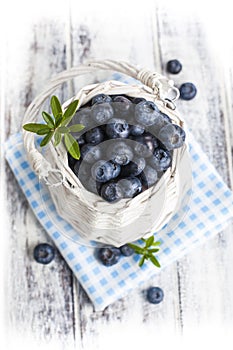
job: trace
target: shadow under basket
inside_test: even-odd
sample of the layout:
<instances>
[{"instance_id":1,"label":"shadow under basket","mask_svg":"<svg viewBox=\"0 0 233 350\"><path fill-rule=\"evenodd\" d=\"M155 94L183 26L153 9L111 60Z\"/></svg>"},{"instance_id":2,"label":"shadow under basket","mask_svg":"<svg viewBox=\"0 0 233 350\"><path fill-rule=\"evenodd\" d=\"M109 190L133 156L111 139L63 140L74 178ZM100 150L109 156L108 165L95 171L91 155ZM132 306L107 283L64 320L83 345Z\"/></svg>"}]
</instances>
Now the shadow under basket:
<instances>
[{"instance_id":1,"label":"shadow under basket","mask_svg":"<svg viewBox=\"0 0 233 350\"><path fill-rule=\"evenodd\" d=\"M74 227L78 234L86 241L94 241L106 244L111 244L118 247L126 243L134 241L158 231L167 224L178 208L182 197L189 187L189 173L185 177L188 152L186 144L173 151L172 163L156 184L133 198L124 198L115 203L109 203L97 195L86 190L78 178L68 166L67 151L61 142L56 149L50 141L44 155L36 148L34 134L23 131L24 144L30 164L35 172L46 185L50 193L58 214ZM132 97L142 97L147 100L155 102L160 111L166 114L172 119L172 123L184 128L184 123L175 110L174 102L178 97L178 93L172 82L160 74L143 69L139 69L127 63L107 60L103 61L95 61L63 72L52 79L46 90L35 99L27 109L23 123L36 122L40 107L58 86L69 79L98 70L111 70L123 73L140 81L141 84L127 84L117 81L108 81L83 87L75 96L63 104L63 110L75 99L79 99L79 108L84 105L96 95L102 93L110 95L117 95L122 94ZM176 97L169 101L165 96L172 90L176 93Z\"/></svg>"}]
</instances>

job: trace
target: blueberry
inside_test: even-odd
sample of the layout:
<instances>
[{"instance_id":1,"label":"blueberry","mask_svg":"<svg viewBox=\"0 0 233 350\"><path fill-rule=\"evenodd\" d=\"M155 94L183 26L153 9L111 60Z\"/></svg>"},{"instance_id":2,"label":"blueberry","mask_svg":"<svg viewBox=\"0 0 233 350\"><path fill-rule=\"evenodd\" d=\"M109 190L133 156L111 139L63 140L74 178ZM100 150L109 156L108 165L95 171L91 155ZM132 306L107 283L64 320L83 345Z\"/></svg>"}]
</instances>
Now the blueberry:
<instances>
[{"instance_id":1,"label":"blueberry","mask_svg":"<svg viewBox=\"0 0 233 350\"><path fill-rule=\"evenodd\" d=\"M74 158L68 153L67 152L68 163L69 167L73 170L76 163L77 162L79 162L79 160L77 160Z\"/></svg>"},{"instance_id":2,"label":"blueberry","mask_svg":"<svg viewBox=\"0 0 233 350\"><path fill-rule=\"evenodd\" d=\"M113 171L112 178L114 178L118 177L118 174L119 176L121 170L121 166L120 165L115 163L111 161L109 162L111 163L113 167Z\"/></svg>"},{"instance_id":3,"label":"blueberry","mask_svg":"<svg viewBox=\"0 0 233 350\"><path fill-rule=\"evenodd\" d=\"M84 161L91 164L92 163L96 162L96 161L101 159L102 153L101 149L98 145L86 144L81 147L81 155Z\"/></svg>"},{"instance_id":4,"label":"blueberry","mask_svg":"<svg viewBox=\"0 0 233 350\"><path fill-rule=\"evenodd\" d=\"M185 133L183 129L177 125L175 124L168 124L161 128L161 129L158 135L158 138L165 147L168 150L172 150L176 148L178 148L182 146L185 140Z\"/></svg>"},{"instance_id":5,"label":"blueberry","mask_svg":"<svg viewBox=\"0 0 233 350\"><path fill-rule=\"evenodd\" d=\"M99 194L100 193L101 183L100 183L96 181L91 177L87 178L83 184L84 187L89 191L95 194Z\"/></svg>"},{"instance_id":6,"label":"blueberry","mask_svg":"<svg viewBox=\"0 0 233 350\"><path fill-rule=\"evenodd\" d=\"M143 134L145 130L146 129L142 126L138 124L134 125L130 125L130 134L134 136L138 136Z\"/></svg>"},{"instance_id":7,"label":"blueberry","mask_svg":"<svg viewBox=\"0 0 233 350\"><path fill-rule=\"evenodd\" d=\"M156 169L158 171L156 172L161 172L167 170L171 164L172 157L169 151L160 148L156 148L154 152L152 157L150 159L150 165Z\"/></svg>"},{"instance_id":8,"label":"blueberry","mask_svg":"<svg viewBox=\"0 0 233 350\"><path fill-rule=\"evenodd\" d=\"M123 119L113 118L109 120L107 125L106 126L106 133L109 138L127 138L129 134L129 124Z\"/></svg>"},{"instance_id":9,"label":"blueberry","mask_svg":"<svg viewBox=\"0 0 233 350\"><path fill-rule=\"evenodd\" d=\"M89 164L85 162L80 161L76 163L74 167L74 172L76 176L77 176L84 186L85 186L85 182L87 182L87 180L90 176L91 175L90 168L90 164Z\"/></svg>"},{"instance_id":10,"label":"blueberry","mask_svg":"<svg viewBox=\"0 0 233 350\"><path fill-rule=\"evenodd\" d=\"M147 188L153 185L157 182L158 178L158 176L157 171L153 168L151 166L147 165L144 169L142 173L140 174L140 178L143 186L146 186Z\"/></svg>"},{"instance_id":11,"label":"blueberry","mask_svg":"<svg viewBox=\"0 0 233 350\"><path fill-rule=\"evenodd\" d=\"M126 165L124 166L122 166L120 176L123 177L137 176L138 175L142 172L146 165L146 162L144 158L142 157L134 157L133 160Z\"/></svg>"},{"instance_id":12,"label":"blueberry","mask_svg":"<svg viewBox=\"0 0 233 350\"><path fill-rule=\"evenodd\" d=\"M154 135L152 136L158 137L159 132L163 126L168 125L166 124L172 123L172 121L170 117L165 114L161 112L160 112L157 119L156 124L150 127L150 132Z\"/></svg>"},{"instance_id":13,"label":"blueberry","mask_svg":"<svg viewBox=\"0 0 233 350\"><path fill-rule=\"evenodd\" d=\"M174 59L167 62L167 71L172 74L178 74L182 69L182 64L176 59Z\"/></svg>"},{"instance_id":14,"label":"blueberry","mask_svg":"<svg viewBox=\"0 0 233 350\"><path fill-rule=\"evenodd\" d=\"M197 91L196 87L193 83L189 82L186 82L181 85L179 89L180 91L180 98L184 100L189 100L193 99L196 95Z\"/></svg>"},{"instance_id":15,"label":"blueberry","mask_svg":"<svg viewBox=\"0 0 233 350\"><path fill-rule=\"evenodd\" d=\"M101 128L97 127L96 127L92 129L91 129L85 133L85 139L87 143L90 143L95 145L98 144L103 141L104 137L104 134Z\"/></svg>"},{"instance_id":16,"label":"blueberry","mask_svg":"<svg viewBox=\"0 0 233 350\"><path fill-rule=\"evenodd\" d=\"M91 114L93 118L97 123L102 124L106 123L107 121L113 117L114 113L114 111L112 107L109 103L100 103L102 104L97 104L93 105L91 110Z\"/></svg>"},{"instance_id":17,"label":"blueberry","mask_svg":"<svg viewBox=\"0 0 233 350\"><path fill-rule=\"evenodd\" d=\"M99 248L98 251L98 257L102 264L106 266L111 266L115 264L119 261L121 254L120 250L117 248L113 247L109 246L111 247L107 247Z\"/></svg>"},{"instance_id":18,"label":"blueberry","mask_svg":"<svg viewBox=\"0 0 233 350\"><path fill-rule=\"evenodd\" d=\"M97 94L99 95L94 96L91 101L91 105L103 103L110 103L112 100L110 96L103 94Z\"/></svg>"},{"instance_id":19,"label":"blueberry","mask_svg":"<svg viewBox=\"0 0 233 350\"><path fill-rule=\"evenodd\" d=\"M133 158L133 152L131 147L124 142L118 142L114 141L114 143L111 143L108 148L107 151L107 157L115 163L119 164L120 165L125 165L129 163Z\"/></svg>"},{"instance_id":20,"label":"blueberry","mask_svg":"<svg viewBox=\"0 0 233 350\"><path fill-rule=\"evenodd\" d=\"M120 172L121 168L120 165L114 163L110 161L102 160L100 160L98 161L92 165L91 170L91 174L94 180L95 180L102 183L106 182L118 176Z\"/></svg>"},{"instance_id":21,"label":"blueberry","mask_svg":"<svg viewBox=\"0 0 233 350\"><path fill-rule=\"evenodd\" d=\"M132 248L127 244L124 245L119 248L122 254L123 255L128 257L129 256L133 255L134 253L134 249Z\"/></svg>"},{"instance_id":22,"label":"blueberry","mask_svg":"<svg viewBox=\"0 0 233 350\"><path fill-rule=\"evenodd\" d=\"M121 187L116 183L112 182L108 182L108 183L103 184L100 191L100 194L103 199L110 203L116 202L120 199L121 199L123 195Z\"/></svg>"},{"instance_id":23,"label":"blueberry","mask_svg":"<svg viewBox=\"0 0 233 350\"><path fill-rule=\"evenodd\" d=\"M33 255L35 260L39 263L44 264L48 264L53 260L55 255L55 251L54 247L49 244L45 243L41 243L43 244L39 244L34 248Z\"/></svg>"},{"instance_id":24,"label":"blueberry","mask_svg":"<svg viewBox=\"0 0 233 350\"><path fill-rule=\"evenodd\" d=\"M146 101L146 99L144 98L139 97L135 97L135 99L134 97L132 101L134 104L138 104L138 103Z\"/></svg>"},{"instance_id":25,"label":"blueberry","mask_svg":"<svg viewBox=\"0 0 233 350\"><path fill-rule=\"evenodd\" d=\"M112 104L115 111L118 116L119 114L119 117L124 117L127 115L129 115L132 109L132 103L129 99L124 96L114 96L113 99L113 104Z\"/></svg>"},{"instance_id":26,"label":"blueberry","mask_svg":"<svg viewBox=\"0 0 233 350\"><path fill-rule=\"evenodd\" d=\"M83 107L78 110L72 119L70 125L77 124L81 124L85 126L87 128L89 128L93 126L93 120L91 114L91 109L86 107ZM74 132L73 134L75 134Z\"/></svg>"},{"instance_id":27,"label":"blueberry","mask_svg":"<svg viewBox=\"0 0 233 350\"><path fill-rule=\"evenodd\" d=\"M142 185L140 180L136 177L129 177L127 178L119 179L118 184L121 188L123 193L123 197L126 198L132 198L139 194L142 190Z\"/></svg>"},{"instance_id":28,"label":"blueberry","mask_svg":"<svg viewBox=\"0 0 233 350\"><path fill-rule=\"evenodd\" d=\"M153 135L149 133L145 133L144 135L131 137L129 138L134 141L134 150L137 155L141 157L146 157L144 158L150 157L153 153L154 149L158 147L158 145L157 141Z\"/></svg>"},{"instance_id":29,"label":"blueberry","mask_svg":"<svg viewBox=\"0 0 233 350\"><path fill-rule=\"evenodd\" d=\"M144 126L149 126L155 124L157 119L158 119L159 111L158 107L151 101L142 101L135 106L135 117L136 121Z\"/></svg>"},{"instance_id":30,"label":"blueberry","mask_svg":"<svg viewBox=\"0 0 233 350\"><path fill-rule=\"evenodd\" d=\"M162 289L158 287L150 287L147 291L147 299L150 303L154 304L158 304L162 301L164 297L164 293Z\"/></svg>"},{"instance_id":31,"label":"blueberry","mask_svg":"<svg viewBox=\"0 0 233 350\"><path fill-rule=\"evenodd\" d=\"M79 145L79 146L83 146L85 144L85 140L84 135L83 133L82 135L78 136L77 141ZM72 134L73 136L73 133Z\"/></svg>"}]
</instances>

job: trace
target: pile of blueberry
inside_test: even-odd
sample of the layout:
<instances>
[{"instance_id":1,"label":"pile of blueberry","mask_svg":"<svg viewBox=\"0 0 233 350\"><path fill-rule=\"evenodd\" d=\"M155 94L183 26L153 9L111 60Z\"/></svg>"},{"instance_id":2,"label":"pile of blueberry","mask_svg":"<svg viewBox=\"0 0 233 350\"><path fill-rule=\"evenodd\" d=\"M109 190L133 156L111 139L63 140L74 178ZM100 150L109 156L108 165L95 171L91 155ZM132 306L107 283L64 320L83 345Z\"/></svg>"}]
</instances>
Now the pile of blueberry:
<instances>
[{"instance_id":1,"label":"pile of blueberry","mask_svg":"<svg viewBox=\"0 0 233 350\"><path fill-rule=\"evenodd\" d=\"M81 158L77 161L68 154L69 166L87 190L99 195L110 204L116 202L122 198L133 198L156 183L167 169L171 166L173 150L182 146L185 140L185 131L177 125L172 123L170 117L160 111L155 103L141 98L134 98L123 95L110 95L100 94L93 97L91 101L80 108L73 118L72 123L85 125L84 132L74 134L80 146Z\"/></svg>"}]
</instances>

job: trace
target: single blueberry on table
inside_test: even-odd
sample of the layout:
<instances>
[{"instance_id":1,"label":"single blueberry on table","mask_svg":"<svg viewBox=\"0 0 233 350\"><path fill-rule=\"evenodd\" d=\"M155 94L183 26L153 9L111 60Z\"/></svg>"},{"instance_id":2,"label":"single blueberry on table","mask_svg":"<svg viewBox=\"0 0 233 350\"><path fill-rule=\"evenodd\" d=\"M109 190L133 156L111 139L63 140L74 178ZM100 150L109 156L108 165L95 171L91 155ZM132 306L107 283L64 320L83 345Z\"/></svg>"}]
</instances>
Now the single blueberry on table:
<instances>
[{"instance_id":1,"label":"single blueberry on table","mask_svg":"<svg viewBox=\"0 0 233 350\"><path fill-rule=\"evenodd\" d=\"M120 142L115 141L109 145L107 149L107 157L115 163L121 165L125 165L129 163L133 158L133 153L132 149L129 145L124 142L120 141Z\"/></svg>"},{"instance_id":2,"label":"single blueberry on table","mask_svg":"<svg viewBox=\"0 0 233 350\"><path fill-rule=\"evenodd\" d=\"M168 124L161 128L161 129L158 135L158 138L160 142L164 145L167 150L172 150L176 148L182 147L183 143L184 145L185 137L186 137L185 132L182 128L175 124Z\"/></svg>"},{"instance_id":3,"label":"single blueberry on table","mask_svg":"<svg viewBox=\"0 0 233 350\"><path fill-rule=\"evenodd\" d=\"M35 260L39 263L44 264L48 264L53 260L55 255L55 251L54 247L49 244L45 243L40 243L42 244L38 244L34 249L33 254Z\"/></svg>"},{"instance_id":4,"label":"single blueberry on table","mask_svg":"<svg viewBox=\"0 0 233 350\"><path fill-rule=\"evenodd\" d=\"M106 126L106 133L108 137L112 139L119 138L127 138L129 134L130 129L129 125L126 121L126 120L118 118L113 118L109 120L107 125Z\"/></svg>"},{"instance_id":5,"label":"single blueberry on table","mask_svg":"<svg viewBox=\"0 0 233 350\"><path fill-rule=\"evenodd\" d=\"M167 63L167 71L172 74L178 74L182 69L182 65L179 60L175 59L171 60L170 59Z\"/></svg>"},{"instance_id":6,"label":"single blueberry on table","mask_svg":"<svg viewBox=\"0 0 233 350\"><path fill-rule=\"evenodd\" d=\"M92 165L91 170L91 174L94 180L98 181L103 183L108 181L117 177L120 173L121 168L120 165L114 163L110 161L102 160L100 160L98 161Z\"/></svg>"},{"instance_id":7,"label":"single blueberry on table","mask_svg":"<svg viewBox=\"0 0 233 350\"><path fill-rule=\"evenodd\" d=\"M81 147L81 156L84 161L91 164L101 159L102 155L102 151L99 145L86 144Z\"/></svg>"},{"instance_id":8,"label":"single blueberry on table","mask_svg":"<svg viewBox=\"0 0 233 350\"><path fill-rule=\"evenodd\" d=\"M95 96L94 96L91 101L91 105L105 103L110 103L112 100L110 96L103 94L99 94Z\"/></svg>"},{"instance_id":9,"label":"single blueberry on table","mask_svg":"<svg viewBox=\"0 0 233 350\"><path fill-rule=\"evenodd\" d=\"M190 82L186 82L181 85L179 89L180 93L180 98L184 100L190 100L194 98L196 96L197 90L196 86L192 83Z\"/></svg>"},{"instance_id":10,"label":"single blueberry on table","mask_svg":"<svg viewBox=\"0 0 233 350\"><path fill-rule=\"evenodd\" d=\"M100 127L96 127L92 129L91 129L85 133L85 139L87 143L96 144L94 145L98 144L103 141L104 137L104 133Z\"/></svg>"},{"instance_id":11,"label":"single blueberry on table","mask_svg":"<svg viewBox=\"0 0 233 350\"><path fill-rule=\"evenodd\" d=\"M135 106L135 119L136 121L144 126L150 126L156 123L157 119L158 119L159 111L158 107L151 101L142 101Z\"/></svg>"},{"instance_id":12,"label":"single blueberry on table","mask_svg":"<svg viewBox=\"0 0 233 350\"><path fill-rule=\"evenodd\" d=\"M134 249L132 248L127 244L124 245L119 248L121 252L121 254L127 257L133 255L134 253Z\"/></svg>"},{"instance_id":13,"label":"single blueberry on table","mask_svg":"<svg viewBox=\"0 0 233 350\"><path fill-rule=\"evenodd\" d=\"M159 287L150 287L147 291L147 299L150 303L154 304L158 304L163 301L164 295L164 294L163 290Z\"/></svg>"},{"instance_id":14,"label":"single blueberry on table","mask_svg":"<svg viewBox=\"0 0 233 350\"><path fill-rule=\"evenodd\" d=\"M118 185L121 187L124 199L125 198L132 198L141 193L142 189L142 185L140 180L136 177L129 177L127 178L123 178L118 181Z\"/></svg>"},{"instance_id":15,"label":"single blueberry on table","mask_svg":"<svg viewBox=\"0 0 233 350\"><path fill-rule=\"evenodd\" d=\"M155 168L158 172L166 171L169 167L171 164L172 157L170 152L161 148L156 148L152 156L149 160L150 161L150 165Z\"/></svg>"},{"instance_id":16,"label":"single blueberry on table","mask_svg":"<svg viewBox=\"0 0 233 350\"><path fill-rule=\"evenodd\" d=\"M98 103L94 105L93 104L91 111L91 115L94 120L99 124L104 124L114 116L114 111L112 107L109 103Z\"/></svg>"},{"instance_id":17,"label":"single blueberry on table","mask_svg":"<svg viewBox=\"0 0 233 350\"><path fill-rule=\"evenodd\" d=\"M113 182L107 182L102 185L100 192L101 197L105 200L110 203L114 203L121 199L123 197L123 193L121 188L117 183Z\"/></svg>"},{"instance_id":18,"label":"single blueberry on table","mask_svg":"<svg viewBox=\"0 0 233 350\"><path fill-rule=\"evenodd\" d=\"M126 165L121 167L121 171L120 176L123 177L137 176L138 175L143 171L146 165L146 163L145 158L141 157L134 157L133 160Z\"/></svg>"},{"instance_id":19,"label":"single blueberry on table","mask_svg":"<svg viewBox=\"0 0 233 350\"><path fill-rule=\"evenodd\" d=\"M120 249L113 247L109 246L111 247L108 247L98 248L98 257L102 264L106 266L110 266L115 265L119 261L121 254Z\"/></svg>"}]
</instances>

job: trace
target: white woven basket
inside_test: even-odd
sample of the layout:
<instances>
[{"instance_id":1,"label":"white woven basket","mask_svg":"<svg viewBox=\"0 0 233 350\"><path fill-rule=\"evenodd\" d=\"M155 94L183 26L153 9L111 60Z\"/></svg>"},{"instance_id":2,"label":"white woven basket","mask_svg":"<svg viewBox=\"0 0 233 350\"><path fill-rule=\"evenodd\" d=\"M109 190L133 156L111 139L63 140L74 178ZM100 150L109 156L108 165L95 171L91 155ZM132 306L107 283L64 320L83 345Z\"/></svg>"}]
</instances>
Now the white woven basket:
<instances>
[{"instance_id":1,"label":"white woven basket","mask_svg":"<svg viewBox=\"0 0 233 350\"><path fill-rule=\"evenodd\" d=\"M187 151L186 145L173 151L172 166L167 170L158 183L132 199L122 199L117 203L109 204L100 197L86 190L68 165L66 148L61 143L56 149L50 142L46 152L46 158L38 150L35 145L35 135L24 130L23 134L24 144L30 164L40 179L44 180L48 188L59 215L72 225L82 237L88 241L92 240L117 246L133 241L158 230L166 224L174 213L180 196L179 167L184 155ZM111 94L123 94L134 97L143 97L148 100L155 102L159 109L170 117L172 121L182 127L184 123L175 111L174 101L180 96L178 90L174 87L173 82L160 74L143 69L139 69L125 62L117 62L110 60L103 61L93 61L87 64L62 72L52 79L46 90L35 98L28 108L24 117L23 124L37 121L40 107L59 85L72 78L99 70L111 70L122 73L139 80L142 84L129 85L116 81L107 81L103 83L89 85L84 87L71 99L63 104L64 109L74 99L80 99L79 107L85 104L94 96L100 93ZM166 98L171 90L176 94L172 100Z\"/></svg>"}]
</instances>

